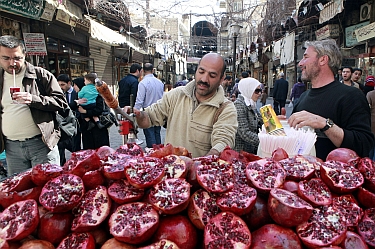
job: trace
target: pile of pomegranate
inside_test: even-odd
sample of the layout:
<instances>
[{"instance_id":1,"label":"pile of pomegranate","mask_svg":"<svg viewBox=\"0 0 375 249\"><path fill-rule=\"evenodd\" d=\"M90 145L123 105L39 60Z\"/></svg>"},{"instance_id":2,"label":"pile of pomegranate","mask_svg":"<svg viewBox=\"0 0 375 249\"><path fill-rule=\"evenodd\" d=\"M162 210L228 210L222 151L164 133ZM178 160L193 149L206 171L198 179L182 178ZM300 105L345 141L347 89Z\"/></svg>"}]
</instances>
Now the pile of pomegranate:
<instances>
[{"instance_id":1,"label":"pile of pomegranate","mask_svg":"<svg viewBox=\"0 0 375 249\"><path fill-rule=\"evenodd\" d=\"M277 149L270 158L261 158L245 152L239 153L227 148L218 156L192 158L186 149L170 145L158 146L145 154L137 144L125 144L115 150L105 146L98 149L75 152L63 167L49 164L40 164L29 170L8 178L0 183L0 249L14 248L57 249L77 248L84 249L128 249L132 248L153 249L238 249L283 248L287 249L318 248L365 249L375 248L375 162L367 158L360 158L350 149L336 149L329 154L325 162L313 156L299 156L289 157L283 149Z\"/></svg>"}]
</instances>

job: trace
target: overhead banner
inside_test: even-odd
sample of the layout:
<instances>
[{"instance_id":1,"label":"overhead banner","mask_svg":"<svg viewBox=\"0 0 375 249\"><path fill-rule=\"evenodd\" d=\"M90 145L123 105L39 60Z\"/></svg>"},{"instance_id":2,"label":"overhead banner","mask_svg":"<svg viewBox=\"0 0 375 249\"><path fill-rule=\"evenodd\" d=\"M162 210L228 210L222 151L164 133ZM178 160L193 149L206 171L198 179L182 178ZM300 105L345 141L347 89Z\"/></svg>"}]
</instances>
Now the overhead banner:
<instances>
[{"instance_id":1,"label":"overhead banner","mask_svg":"<svg viewBox=\"0 0 375 249\"><path fill-rule=\"evenodd\" d=\"M327 38L334 38L339 37L340 32L339 27L339 25L335 24L328 24L330 25L325 25L325 26L321 28L316 31L315 30L316 39L319 40L323 40Z\"/></svg>"},{"instance_id":2,"label":"overhead banner","mask_svg":"<svg viewBox=\"0 0 375 249\"><path fill-rule=\"evenodd\" d=\"M355 31L356 38L358 42L361 42L375 37L375 24L374 22L372 23L357 29Z\"/></svg>"},{"instance_id":3,"label":"overhead banner","mask_svg":"<svg viewBox=\"0 0 375 249\"><path fill-rule=\"evenodd\" d=\"M335 1L331 1L324 5L324 7L322 11L320 12L319 17L319 24L321 24L327 21L328 21L338 14L342 12L344 9L344 7L343 0L333 0Z\"/></svg>"},{"instance_id":4,"label":"overhead banner","mask_svg":"<svg viewBox=\"0 0 375 249\"><path fill-rule=\"evenodd\" d=\"M42 33L23 33L24 43L25 41L26 53L29 55L37 55L42 56L47 55L47 52L45 42L44 34Z\"/></svg>"},{"instance_id":5,"label":"overhead banner","mask_svg":"<svg viewBox=\"0 0 375 249\"><path fill-rule=\"evenodd\" d=\"M44 6L44 0L1 0L0 3L0 9L6 10L10 12L21 16L39 20L43 12Z\"/></svg>"},{"instance_id":6,"label":"overhead banner","mask_svg":"<svg viewBox=\"0 0 375 249\"><path fill-rule=\"evenodd\" d=\"M345 35L346 47L351 47L356 45L360 42L357 39L356 34L356 30L365 26L369 24L369 21L367 21L365 22L351 26L345 28Z\"/></svg>"}]
</instances>

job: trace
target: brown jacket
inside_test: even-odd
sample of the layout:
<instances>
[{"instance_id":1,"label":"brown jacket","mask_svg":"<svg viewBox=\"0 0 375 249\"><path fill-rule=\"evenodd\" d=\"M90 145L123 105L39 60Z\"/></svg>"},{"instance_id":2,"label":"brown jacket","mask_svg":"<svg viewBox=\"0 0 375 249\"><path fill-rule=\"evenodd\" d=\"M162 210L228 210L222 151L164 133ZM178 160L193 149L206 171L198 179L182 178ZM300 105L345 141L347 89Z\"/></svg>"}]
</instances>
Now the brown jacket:
<instances>
[{"instance_id":1,"label":"brown jacket","mask_svg":"<svg viewBox=\"0 0 375 249\"><path fill-rule=\"evenodd\" d=\"M32 94L32 102L29 106L34 121L41 131L44 143L51 149L56 145L60 138L60 132L55 120L56 111L63 110L68 107L68 105L64 95L55 77L51 73L44 69L36 67L26 61L26 71L22 83L26 91ZM3 82L4 70L0 69L0 102L1 102L3 91ZM0 151L4 151L4 136L1 131L0 136ZM39 90L36 82L37 78L44 89ZM0 115L0 128L1 130L2 119L1 121L2 115ZM40 78L37 75L36 70L38 69ZM1 105L0 106L0 111L3 112Z\"/></svg>"}]
</instances>

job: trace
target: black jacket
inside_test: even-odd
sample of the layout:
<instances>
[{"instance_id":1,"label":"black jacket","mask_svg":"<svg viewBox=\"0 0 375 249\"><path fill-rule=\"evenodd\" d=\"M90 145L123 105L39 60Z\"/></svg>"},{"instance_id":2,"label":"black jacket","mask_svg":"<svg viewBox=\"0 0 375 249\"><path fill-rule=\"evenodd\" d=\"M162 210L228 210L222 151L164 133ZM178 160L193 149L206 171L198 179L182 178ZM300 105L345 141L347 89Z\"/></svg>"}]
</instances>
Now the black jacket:
<instances>
[{"instance_id":1,"label":"black jacket","mask_svg":"<svg viewBox=\"0 0 375 249\"><path fill-rule=\"evenodd\" d=\"M273 96L274 99L279 100L286 100L287 98L289 83L283 78L277 79L274 85Z\"/></svg>"},{"instance_id":2,"label":"black jacket","mask_svg":"<svg viewBox=\"0 0 375 249\"><path fill-rule=\"evenodd\" d=\"M130 106L130 95L133 94L133 102L134 104L137 96L138 86L138 78L131 74L129 74L125 77L118 83L119 87L119 91L118 96L119 105L122 109L125 106Z\"/></svg>"}]
</instances>

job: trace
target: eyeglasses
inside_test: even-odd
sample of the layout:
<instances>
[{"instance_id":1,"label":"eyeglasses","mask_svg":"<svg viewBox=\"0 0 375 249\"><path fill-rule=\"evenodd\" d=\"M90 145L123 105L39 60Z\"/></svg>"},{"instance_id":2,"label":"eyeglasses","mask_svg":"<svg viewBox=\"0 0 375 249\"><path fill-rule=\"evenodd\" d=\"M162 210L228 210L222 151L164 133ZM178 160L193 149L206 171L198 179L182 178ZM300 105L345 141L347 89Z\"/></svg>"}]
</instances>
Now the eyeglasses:
<instances>
[{"instance_id":1,"label":"eyeglasses","mask_svg":"<svg viewBox=\"0 0 375 249\"><path fill-rule=\"evenodd\" d=\"M20 61L24 59L24 57L19 56L15 57L11 58L13 57L2 56L1 59L5 61L9 61L11 60L19 62Z\"/></svg>"},{"instance_id":2,"label":"eyeglasses","mask_svg":"<svg viewBox=\"0 0 375 249\"><path fill-rule=\"evenodd\" d=\"M262 89L255 89L254 93L258 94L262 92Z\"/></svg>"}]
</instances>

